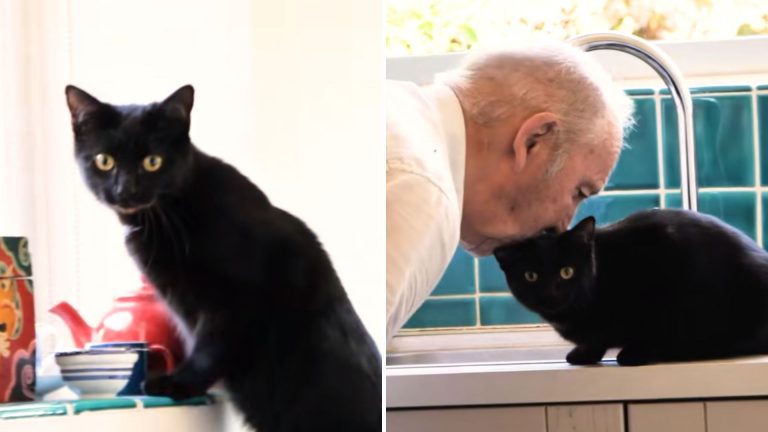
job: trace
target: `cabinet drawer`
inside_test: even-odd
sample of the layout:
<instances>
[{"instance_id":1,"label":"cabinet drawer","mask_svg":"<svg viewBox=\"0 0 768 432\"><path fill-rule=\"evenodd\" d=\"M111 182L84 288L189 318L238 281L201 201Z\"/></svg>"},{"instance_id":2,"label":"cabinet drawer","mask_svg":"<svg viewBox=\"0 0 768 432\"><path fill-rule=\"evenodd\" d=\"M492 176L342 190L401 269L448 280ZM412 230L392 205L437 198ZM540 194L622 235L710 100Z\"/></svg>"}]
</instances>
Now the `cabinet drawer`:
<instances>
[{"instance_id":1,"label":"cabinet drawer","mask_svg":"<svg viewBox=\"0 0 768 432\"><path fill-rule=\"evenodd\" d=\"M624 432L624 412L622 404L580 404L578 405L548 406L546 409L548 432Z\"/></svg>"},{"instance_id":2,"label":"cabinet drawer","mask_svg":"<svg viewBox=\"0 0 768 432\"><path fill-rule=\"evenodd\" d=\"M447 432L463 432L467 431L476 432L546 432L546 420L545 407L499 407L477 408L433 409L403 410L397 410L387 411L387 432L428 432L432 431Z\"/></svg>"},{"instance_id":3,"label":"cabinet drawer","mask_svg":"<svg viewBox=\"0 0 768 432\"><path fill-rule=\"evenodd\" d=\"M638 403L628 404L628 426L630 432L707 432L704 406L704 402L683 402L679 403Z\"/></svg>"}]
</instances>

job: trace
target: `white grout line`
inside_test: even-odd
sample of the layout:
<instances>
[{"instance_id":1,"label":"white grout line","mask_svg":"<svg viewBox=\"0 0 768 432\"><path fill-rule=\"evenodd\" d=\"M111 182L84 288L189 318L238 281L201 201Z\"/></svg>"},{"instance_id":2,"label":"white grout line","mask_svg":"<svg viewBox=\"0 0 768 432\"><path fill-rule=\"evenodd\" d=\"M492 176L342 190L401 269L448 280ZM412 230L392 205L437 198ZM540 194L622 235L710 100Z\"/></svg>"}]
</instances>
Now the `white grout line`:
<instances>
[{"instance_id":1,"label":"white grout line","mask_svg":"<svg viewBox=\"0 0 768 432\"><path fill-rule=\"evenodd\" d=\"M752 108L752 118L753 122L752 126L754 151L754 168L756 192L756 241L759 246L763 247L763 217L762 198L761 185L760 150L759 129L758 125L759 119L758 115L757 92L753 87L751 100Z\"/></svg>"},{"instance_id":2,"label":"white grout line","mask_svg":"<svg viewBox=\"0 0 768 432\"><path fill-rule=\"evenodd\" d=\"M620 190L602 191L598 196L632 196L652 194L661 194L680 193L680 189L636 189L634 190ZM768 192L768 186L738 186L736 187L714 187L698 188L698 193L705 192Z\"/></svg>"},{"instance_id":3,"label":"white grout line","mask_svg":"<svg viewBox=\"0 0 768 432\"><path fill-rule=\"evenodd\" d=\"M699 188L699 192L756 192L760 190L760 187L754 187L749 186L745 187L719 187Z\"/></svg>"},{"instance_id":4,"label":"white grout line","mask_svg":"<svg viewBox=\"0 0 768 432\"><path fill-rule=\"evenodd\" d=\"M700 93L691 93L692 98L701 97L729 96L750 95L754 94L757 95L768 95L768 89L757 90L756 91L754 85L752 91L746 90L722 92ZM654 95L647 94L641 95L627 95L634 99L650 99L658 97L663 98L671 98L670 94L661 94L659 90L654 90Z\"/></svg>"},{"instance_id":5,"label":"white grout line","mask_svg":"<svg viewBox=\"0 0 768 432\"><path fill-rule=\"evenodd\" d=\"M740 96L756 94L768 94L768 90L754 90L754 86L752 90L725 92L699 93L691 93L691 98L704 97L711 97L734 96ZM668 94L661 94L657 92L662 98L669 98L672 97Z\"/></svg>"},{"instance_id":6,"label":"white grout line","mask_svg":"<svg viewBox=\"0 0 768 432\"><path fill-rule=\"evenodd\" d=\"M480 304L480 285L479 262L479 258L473 258L474 264L474 272L475 288L475 292L473 296L475 301L476 321L475 327L482 327L481 323Z\"/></svg>"},{"instance_id":7,"label":"white grout line","mask_svg":"<svg viewBox=\"0 0 768 432\"><path fill-rule=\"evenodd\" d=\"M602 191L596 196L628 196L648 194L660 194L662 190L656 189L636 189L634 190L616 190Z\"/></svg>"},{"instance_id":8,"label":"white grout line","mask_svg":"<svg viewBox=\"0 0 768 432\"><path fill-rule=\"evenodd\" d=\"M474 294L444 294L430 295L427 299L474 299L476 300L482 297L507 297L512 294L508 291L502 292L477 292Z\"/></svg>"}]
</instances>

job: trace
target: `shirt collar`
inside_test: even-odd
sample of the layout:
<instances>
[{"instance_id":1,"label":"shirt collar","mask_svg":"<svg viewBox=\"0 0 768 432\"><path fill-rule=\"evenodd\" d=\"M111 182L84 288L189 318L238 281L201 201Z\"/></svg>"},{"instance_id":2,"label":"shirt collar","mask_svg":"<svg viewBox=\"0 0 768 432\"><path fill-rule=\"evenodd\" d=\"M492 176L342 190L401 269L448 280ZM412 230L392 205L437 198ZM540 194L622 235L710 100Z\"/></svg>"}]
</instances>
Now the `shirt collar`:
<instances>
[{"instance_id":1,"label":"shirt collar","mask_svg":"<svg viewBox=\"0 0 768 432\"><path fill-rule=\"evenodd\" d=\"M451 88L443 84L438 83L425 87L424 91L428 98L433 102L441 122L445 137L445 151L447 155L460 210L462 209L466 158L466 143L465 122L463 112L459 100Z\"/></svg>"}]
</instances>

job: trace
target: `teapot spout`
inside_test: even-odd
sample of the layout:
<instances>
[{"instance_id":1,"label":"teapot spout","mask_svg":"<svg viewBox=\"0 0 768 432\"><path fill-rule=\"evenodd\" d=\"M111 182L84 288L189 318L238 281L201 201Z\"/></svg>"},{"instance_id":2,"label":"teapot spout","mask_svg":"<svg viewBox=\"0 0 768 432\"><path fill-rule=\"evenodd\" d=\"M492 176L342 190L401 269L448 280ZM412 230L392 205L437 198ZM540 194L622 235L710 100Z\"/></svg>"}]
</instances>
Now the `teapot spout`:
<instances>
[{"instance_id":1,"label":"teapot spout","mask_svg":"<svg viewBox=\"0 0 768 432\"><path fill-rule=\"evenodd\" d=\"M49 309L50 312L58 316L66 323L70 330L75 344L79 348L83 348L85 344L91 341L93 333L93 329L85 321L77 311L67 302L62 302Z\"/></svg>"}]
</instances>

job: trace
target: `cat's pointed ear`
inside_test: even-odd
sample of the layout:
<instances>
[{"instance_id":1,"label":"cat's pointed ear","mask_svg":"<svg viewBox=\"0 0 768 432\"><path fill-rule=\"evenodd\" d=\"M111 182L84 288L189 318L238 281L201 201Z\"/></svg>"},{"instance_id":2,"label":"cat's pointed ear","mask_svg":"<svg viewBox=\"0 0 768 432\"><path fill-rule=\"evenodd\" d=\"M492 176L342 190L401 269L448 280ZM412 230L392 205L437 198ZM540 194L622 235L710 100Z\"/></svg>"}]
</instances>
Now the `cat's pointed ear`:
<instances>
[{"instance_id":1,"label":"cat's pointed ear","mask_svg":"<svg viewBox=\"0 0 768 432\"><path fill-rule=\"evenodd\" d=\"M71 115L73 125L78 125L82 120L102 106L101 102L86 92L72 85L67 85L65 91L67 102Z\"/></svg>"},{"instance_id":2,"label":"cat's pointed ear","mask_svg":"<svg viewBox=\"0 0 768 432\"><path fill-rule=\"evenodd\" d=\"M496 259L502 269L508 264L513 262L520 257L520 252L514 243L509 243L495 248L493 251L493 255Z\"/></svg>"},{"instance_id":3,"label":"cat's pointed ear","mask_svg":"<svg viewBox=\"0 0 768 432\"><path fill-rule=\"evenodd\" d=\"M576 236L586 242L591 242L594 236L596 221L593 216L588 216L582 220L575 226L569 231L572 235Z\"/></svg>"},{"instance_id":4,"label":"cat's pointed ear","mask_svg":"<svg viewBox=\"0 0 768 432\"><path fill-rule=\"evenodd\" d=\"M493 250L493 254L496 259L499 263L505 262L508 258L508 255L507 248L500 246L502 247L498 247Z\"/></svg>"},{"instance_id":5,"label":"cat's pointed ear","mask_svg":"<svg viewBox=\"0 0 768 432\"><path fill-rule=\"evenodd\" d=\"M177 90L160 104L164 108L166 113L171 116L180 118L188 122L190 118L190 114L194 103L194 88L190 85L185 85Z\"/></svg>"}]
</instances>

